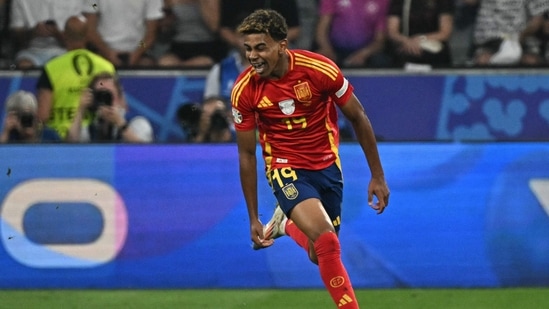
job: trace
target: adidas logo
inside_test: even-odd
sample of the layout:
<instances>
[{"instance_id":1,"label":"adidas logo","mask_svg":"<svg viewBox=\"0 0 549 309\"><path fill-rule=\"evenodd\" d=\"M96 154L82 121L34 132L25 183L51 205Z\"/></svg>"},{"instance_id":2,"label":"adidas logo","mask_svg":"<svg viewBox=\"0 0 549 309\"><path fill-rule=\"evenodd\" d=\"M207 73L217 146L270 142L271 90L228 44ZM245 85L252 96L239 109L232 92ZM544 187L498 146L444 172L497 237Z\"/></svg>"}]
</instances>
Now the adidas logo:
<instances>
[{"instance_id":1,"label":"adidas logo","mask_svg":"<svg viewBox=\"0 0 549 309\"><path fill-rule=\"evenodd\" d=\"M353 300L349 295L345 294L341 298L338 303L338 307L342 307L348 304L353 302Z\"/></svg>"},{"instance_id":2,"label":"adidas logo","mask_svg":"<svg viewBox=\"0 0 549 309\"><path fill-rule=\"evenodd\" d=\"M274 105L273 104L265 95L261 100L257 106L259 108L266 108Z\"/></svg>"}]
</instances>

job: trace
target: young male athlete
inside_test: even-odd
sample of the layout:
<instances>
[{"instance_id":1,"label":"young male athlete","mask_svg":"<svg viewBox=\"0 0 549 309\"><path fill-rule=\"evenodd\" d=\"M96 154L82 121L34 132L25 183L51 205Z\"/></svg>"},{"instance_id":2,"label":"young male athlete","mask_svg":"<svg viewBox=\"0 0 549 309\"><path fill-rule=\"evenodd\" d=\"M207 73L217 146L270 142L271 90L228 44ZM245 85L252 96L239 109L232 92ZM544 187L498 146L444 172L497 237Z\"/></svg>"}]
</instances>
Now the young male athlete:
<instances>
[{"instance_id":1,"label":"young male athlete","mask_svg":"<svg viewBox=\"0 0 549 309\"><path fill-rule=\"evenodd\" d=\"M264 248L273 244L275 238L288 235L307 251L310 259L318 265L321 277L333 300L339 308L359 308L350 279L341 260L340 244L337 235L339 231L343 185L338 147L337 106L351 123L367 160L372 175L368 188L368 203L380 215L388 204L389 194L378 152L373 130L361 104L353 93L353 88L336 65L324 56L304 50L288 50L287 27L284 18L274 10L257 10L243 20L237 31L243 35L247 58L251 66L239 75L232 92L231 98L237 136L241 184L249 215L251 235L255 248ZM256 139L258 135L262 147L267 177L279 204L271 221L264 228L258 217Z\"/></svg>"}]
</instances>

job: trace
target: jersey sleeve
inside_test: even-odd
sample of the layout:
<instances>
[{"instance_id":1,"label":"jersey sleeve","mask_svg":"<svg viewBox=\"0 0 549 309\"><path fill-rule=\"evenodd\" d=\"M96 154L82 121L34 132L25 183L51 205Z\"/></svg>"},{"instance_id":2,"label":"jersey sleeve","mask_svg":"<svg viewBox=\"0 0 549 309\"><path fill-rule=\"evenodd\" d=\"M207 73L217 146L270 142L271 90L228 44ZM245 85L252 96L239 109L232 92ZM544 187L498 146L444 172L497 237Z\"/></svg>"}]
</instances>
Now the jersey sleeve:
<instances>
[{"instance_id":1,"label":"jersey sleeve","mask_svg":"<svg viewBox=\"0 0 549 309\"><path fill-rule=\"evenodd\" d=\"M45 68L42 68L38 79L37 80L36 88L39 89L44 89L53 90L53 87L50 80Z\"/></svg>"},{"instance_id":2,"label":"jersey sleeve","mask_svg":"<svg viewBox=\"0 0 549 309\"><path fill-rule=\"evenodd\" d=\"M253 75L249 69L243 72L237 79L234 85L231 95L232 112L235 128L238 131L246 131L256 129L255 112L252 106L254 106L251 94L251 87L250 82Z\"/></svg>"},{"instance_id":3,"label":"jersey sleeve","mask_svg":"<svg viewBox=\"0 0 549 309\"><path fill-rule=\"evenodd\" d=\"M334 101L338 106L342 106L346 104L352 95L354 88L342 74L340 70L338 77L335 82L333 90L331 96Z\"/></svg>"},{"instance_id":4,"label":"jersey sleeve","mask_svg":"<svg viewBox=\"0 0 549 309\"><path fill-rule=\"evenodd\" d=\"M342 106L348 101L352 94L354 89L353 87L345 77L340 69L333 61L326 57L319 55L319 56L325 64L326 68L320 71L321 84L326 86L327 95L331 97L332 99L337 105Z\"/></svg>"}]
</instances>

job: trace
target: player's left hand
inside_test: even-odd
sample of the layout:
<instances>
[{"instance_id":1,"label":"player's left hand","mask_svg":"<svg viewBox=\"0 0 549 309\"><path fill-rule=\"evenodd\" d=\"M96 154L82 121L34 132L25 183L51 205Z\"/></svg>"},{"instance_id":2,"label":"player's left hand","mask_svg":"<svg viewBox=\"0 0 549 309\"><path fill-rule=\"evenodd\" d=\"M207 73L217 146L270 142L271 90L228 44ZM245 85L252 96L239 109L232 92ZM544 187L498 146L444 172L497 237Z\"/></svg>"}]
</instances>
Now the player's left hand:
<instances>
[{"instance_id":1,"label":"player's left hand","mask_svg":"<svg viewBox=\"0 0 549 309\"><path fill-rule=\"evenodd\" d=\"M376 214L381 214L388 205L389 203L389 198L390 192L385 180L384 177L378 177L376 178L372 178L369 184L368 191L368 205L378 213ZM378 199L374 202L374 195Z\"/></svg>"}]
</instances>

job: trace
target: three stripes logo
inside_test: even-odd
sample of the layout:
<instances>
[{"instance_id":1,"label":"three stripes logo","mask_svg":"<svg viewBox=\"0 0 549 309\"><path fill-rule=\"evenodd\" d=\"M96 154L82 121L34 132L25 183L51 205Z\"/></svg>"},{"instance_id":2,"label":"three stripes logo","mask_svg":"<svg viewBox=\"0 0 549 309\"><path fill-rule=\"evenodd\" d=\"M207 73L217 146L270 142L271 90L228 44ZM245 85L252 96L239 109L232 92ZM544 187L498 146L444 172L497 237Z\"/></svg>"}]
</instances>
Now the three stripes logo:
<instances>
[{"instance_id":1,"label":"three stripes logo","mask_svg":"<svg viewBox=\"0 0 549 309\"><path fill-rule=\"evenodd\" d=\"M342 307L353 302L353 300L349 295L345 294L341 297L341 298L338 303L338 307Z\"/></svg>"},{"instance_id":2,"label":"three stripes logo","mask_svg":"<svg viewBox=\"0 0 549 309\"><path fill-rule=\"evenodd\" d=\"M267 108L268 107L273 106L273 104L265 95L258 104L257 107L261 109L263 108Z\"/></svg>"}]
</instances>

